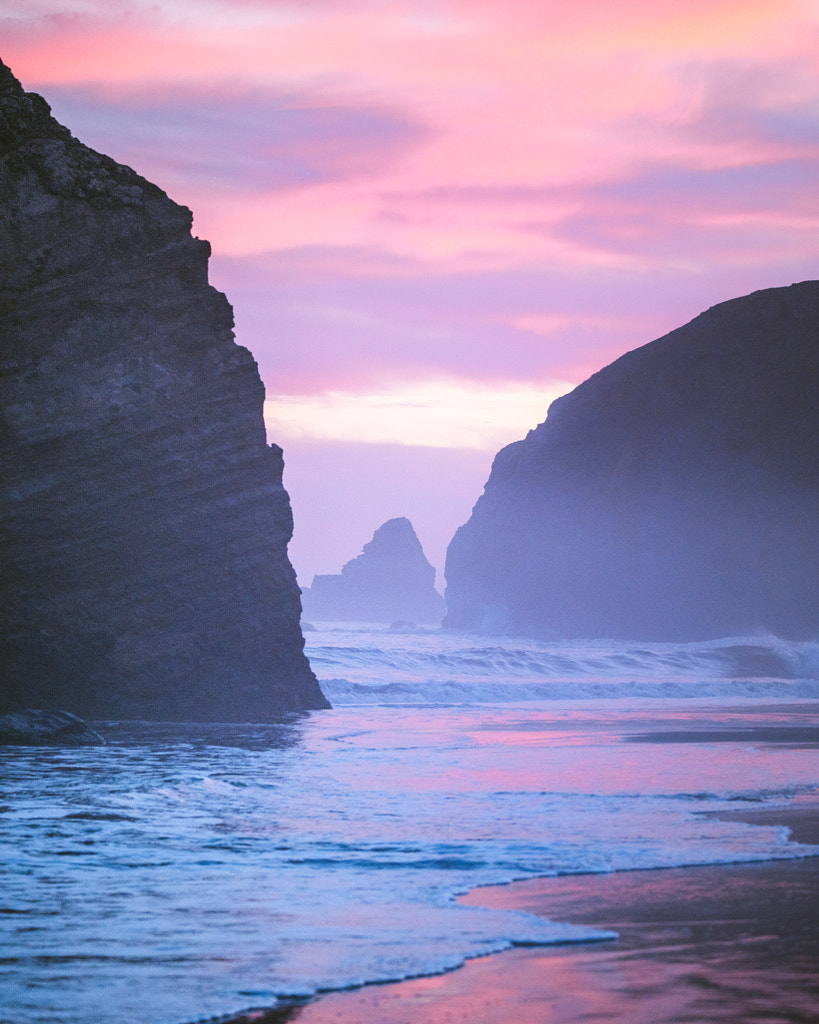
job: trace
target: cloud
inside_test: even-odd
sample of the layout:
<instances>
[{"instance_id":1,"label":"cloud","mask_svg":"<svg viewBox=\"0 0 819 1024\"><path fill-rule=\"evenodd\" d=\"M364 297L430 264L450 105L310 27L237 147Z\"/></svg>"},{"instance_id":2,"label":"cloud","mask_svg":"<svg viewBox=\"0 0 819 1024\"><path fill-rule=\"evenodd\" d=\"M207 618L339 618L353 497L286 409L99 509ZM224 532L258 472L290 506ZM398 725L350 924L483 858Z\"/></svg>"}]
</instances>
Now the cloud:
<instances>
[{"instance_id":1,"label":"cloud","mask_svg":"<svg viewBox=\"0 0 819 1024\"><path fill-rule=\"evenodd\" d=\"M228 295L235 308L237 340L253 350L270 393L304 395L337 390L355 394L381 392L402 381L456 379L491 387L497 381L528 383L545 389L555 380L576 383L621 352L676 326L675 315L700 312L671 295L680 284L660 274L648 294L641 277L601 269L595 278L572 271L521 267L508 270L452 271L446 273L416 261L398 260L389 252L318 248L231 259L216 255L211 259L211 281Z\"/></svg>"},{"instance_id":2,"label":"cloud","mask_svg":"<svg viewBox=\"0 0 819 1024\"><path fill-rule=\"evenodd\" d=\"M265 404L265 417L269 436L279 444L294 439L394 444L446 448L471 448L491 453L519 438L545 418L547 409L553 400L571 389L570 382L554 381L547 385L496 382L482 388L475 381L426 380L412 384L407 382L370 392L346 392L335 390L319 394L299 395L271 394Z\"/></svg>"},{"instance_id":3,"label":"cloud","mask_svg":"<svg viewBox=\"0 0 819 1024\"><path fill-rule=\"evenodd\" d=\"M404 112L375 104L355 106L305 94L287 94L272 90L248 89L229 82L220 87L154 83L149 88L112 89L88 86L56 86L48 90L48 98L56 117L90 145L96 138L112 156L153 175L164 185L180 191L193 188L235 193L286 190L330 182L364 178L379 174L428 134Z\"/></svg>"},{"instance_id":4,"label":"cloud","mask_svg":"<svg viewBox=\"0 0 819 1024\"><path fill-rule=\"evenodd\" d=\"M237 339L254 351L271 394L378 394L405 381L453 379L478 383L579 381L619 354L682 324L711 303L761 287L814 276L819 249L814 196L819 160L815 20L805 6L785 0L698 0L671 6L640 0L588 0L572 5L514 0L258 2L247 0L31 1L33 31L9 36L62 120L84 141L135 167L195 211L194 231L212 242L211 278L236 307Z\"/></svg>"},{"instance_id":5,"label":"cloud","mask_svg":"<svg viewBox=\"0 0 819 1024\"><path fill-rule=\"evenodd\" d=\"M658 337L726 298L815 276L819 251L815 191L819 168L819 81L815 51L819 27L816 5L802 0L575 0L156 0L5 0L0 18L3 57L28 88L44 93L60 119L83 141L138 169L195 211L194 231L214 244L209 275L235 306L237 340L255 353L269 394L292 416L281 430L366 437L366 443L289 438L285 455L297 502L295 551L306 560L350 524L344 548L313 571L337 571L386 517L426 515L427 528L451 531L465 519L490 466L486 449L378 444L385 438L488 445L496 425L520 435L543 416L553 381L577 383L627 350ZM456 516L440 495L460 478ZM315 471L315 480L302 492L297 475Z\"/></svg>"},{"instance_id":6,"label":"cloud","mask_svg":"<svg viewBox=\"0 0 819 1024\"><path fill-rule=\"evenodd\" d=\"M528 224L529 230L561 235L571 246L603 253L620 254L629 261L656 268L663 263L680 269L732 264L766 264L772 269L779 261L800 256L806 264L817 255L816 235L819 219L815 201L816 183L819 178L819 153L818 157L705 169L668 166L647 167L627 179L580 192L577 212L558 223Z\"/></svg>"},{"instance_id":7,"label":"cloud","mask_svg":"<svg viewBox=\"0 0 819 1024\"><path fill-rule=\"evenodd\" d=\"M648 167L626 180L612 182L585 192L585 198L637 208L678 210L680 216L688 216L692 211L707 214L765 213L803 209L809 201L815 209L816 182L819 178L819 145L813 158L789 159L712 168L690 168L675 166Z\"/></svg>"},{"instance_id":8,"label":"cloud","mask_svg":"<svg viewBox=\"0 0 819 1024\"><path fill-rule=\"evenodd\" d=\"M689 208L665 209L651 191L689 173L706 190L705 172L807 159L815 132L816 78L810 10L791 0L698 0L669 6L641 0L588 0L572 5L526 0L444 0L437 2L338 0L310 3L213 0L136 0L105 5L94 0L33 0L36 32L9 35L64 122L95 146L139 168L196 211L198 227L218 251L238 254L321 245L365 249L372 246L433 264L595 267L602 262L625 269L655 257L680 267L720 256L712 241L720 222L685 223ZM740 227L726 243L727 258L757 257L772 229L767 214L757 230Z\"/></svg>"},{"instance_id":9,"label":"cloud","mask_svg":"<svg viewBox=\"0 0 819 1024\"><path fill-rule=\"evenodd\" d=\"M788 246L774 258L770 251L751 262L666 262L628 268L516 267L511 269L443 272L417 261L396 258L390 251L322 248L279 252L232 259L217 255L211 259L211 281L227 294L235 309L237 341L254 352L269 395L378 394L423 380L457 380L484 390L515 383L547 390L555 380L576 384L623 353L680 326L714 303L760 288L787 284L815 276L815 240L810 251L798 258Z\"/></svg>"},{"instance_id":10,"label":"cloud","mask_svg":"<svg viewBox=\"0 0 819 1024\"><path fill-rule=\"evenodd\" d=\"M749 142L758 149L764 147L781 156L804 155L805 147L814 152L819 144L819 120L815 52L808 34L804 52L797 46L786 56L753 61L738 57L707 61L693 60L679 70L680 84L698 98L695 112L689 123L680 125L681 132L695 139L725 147L734 146L739 142Z\"/></svg>"}]
</instances>

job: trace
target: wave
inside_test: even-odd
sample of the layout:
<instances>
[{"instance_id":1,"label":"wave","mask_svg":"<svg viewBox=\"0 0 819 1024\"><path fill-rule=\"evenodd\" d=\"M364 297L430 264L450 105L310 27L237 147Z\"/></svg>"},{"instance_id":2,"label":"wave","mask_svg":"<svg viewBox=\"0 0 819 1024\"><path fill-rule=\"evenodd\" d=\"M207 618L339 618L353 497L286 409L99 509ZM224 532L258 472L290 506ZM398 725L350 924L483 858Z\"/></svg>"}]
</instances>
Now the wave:
<instances>
[{"instance_id":1,"label":"wave","mask_svg":"<svg viewBox=\"0 0 819 1024\"><path fill-rule=\"evenodd\" d=\"M335 704L486 703L553 700L631 698L819 698L819 643L789 641L771 636L735 637L695 643L639 643L609 640L540 641L516 638L487 642L485 637L427 631L393 633L388 630L335 625L308 635L307 652L327 697Z\"/></svg>"},{"instance_id":2,"label":"wave","mask_svg":"<svg viewBox=\"0 0 819 1024\"><path fill-rule=\"evenodd\" d=\"M604 939L607 933L517 913L463 907L454 897L475 887L540 876L797 858L819 854L819 848L791 841L785 825L747 824L722 812L773 806L816 791L815 734L818 708L682 706L622 702L614 706L465 707L342 707L300 715L276 725L106 723L106 746L85 748L20 748L5 762L0 847L4 878L0 939L10 953L0 965L5 1020L47 1020L62 1024L192 1021L332 989L434 973L511 945ZM440 656L473 658L473 672L451 681L474 693L487 683L479 673L483 647L466 639L423 635L404 640L350 631L340 636L338 663L362 669L357 685L387 684L390 677L374 666L382 655L403 666L404 680L392 680L400 696L429 684L428 667ZM521 650L544 659L549 650L511 644L513 663ZM539 683L577 693L567 681L552 677ZM513 689L531 685L523 674L508 683ZM59 974L58 1007L50 979ZM611 685L622 694L628 674ZM728 756L722 740L736 740Z\"/></svg>"},{"instance_id":3,"label":"wave","mask_svg":"<svg viewBox=\"0 0 819 1024\"><path fill-rule=\"evenodd\" d=\"M403 704L470 704L519 703L541 701L590 700L625 698L659 698L678 699L701 698L724 698L819 699L819 682L811 680L777 684L770 682L732 682L721 685L700 683L682 684L621 683L511 684L467 684L451 681L447 682L363 684L345 679L320 679L322 690L333 705L374 704L384 705Z\"/></svg>"}]
</instances>

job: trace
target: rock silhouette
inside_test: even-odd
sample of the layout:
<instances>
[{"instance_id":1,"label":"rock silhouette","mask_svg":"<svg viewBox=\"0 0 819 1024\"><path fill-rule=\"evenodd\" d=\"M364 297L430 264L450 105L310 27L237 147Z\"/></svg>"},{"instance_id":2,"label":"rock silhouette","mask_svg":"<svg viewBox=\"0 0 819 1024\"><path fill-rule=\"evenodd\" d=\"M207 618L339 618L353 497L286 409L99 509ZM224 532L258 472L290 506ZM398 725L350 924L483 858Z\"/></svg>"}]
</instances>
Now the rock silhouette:
<instances>
[{"instance_id":1,"label":"rock silhouette","mask_svg":"<svg viewBox=\"0 0 819 1024\"><path fill-rule=\"evenodd\" d=\"M282 450L266 443L262 411L264 391L253 356L234 342L232 311L227 299L208 284L209 244L191 235L192 214L134 171L84 146L52 118L45 99L25 92L7 67L0 63L0 490L0 708L59 708L83 717L213 721L267 721L284 711L328 706L303 653L298 587L285 550L293 529L289 498L282 486Z\"/></svg>"},{"instance_id":2,"label":"rock silhouette","mask_svg":"<svg viewBox=\"0 0 819 1024\"><path fill-rule=\"evenodd\" d=\"M563 637L603 637L684 641L769 631L793 639L815 639L819 620L819 282L769 289L719 304L663 338L628 353L552 404L545 422L497 455L485 492L449 546L446 564L448 627Z\"/></svg>"},{"instance_id":3,"label":"rock silhouette","mask_svg":"<svg viewBox=\"0 0 819 1024\"><path fill-rule=\"evenodd\" d=\"M339 575L314 575L312 587L301 594L305 617L323 620L383 622L391 623L397 620L406 628L409 622L440 625L445 609L444 599L434 588L435 570L426 559L419 541L409 520L400 516L387 521L376 530L371 541L365 544L361 554L344 565Z\"/></svg>"}]
</instances>

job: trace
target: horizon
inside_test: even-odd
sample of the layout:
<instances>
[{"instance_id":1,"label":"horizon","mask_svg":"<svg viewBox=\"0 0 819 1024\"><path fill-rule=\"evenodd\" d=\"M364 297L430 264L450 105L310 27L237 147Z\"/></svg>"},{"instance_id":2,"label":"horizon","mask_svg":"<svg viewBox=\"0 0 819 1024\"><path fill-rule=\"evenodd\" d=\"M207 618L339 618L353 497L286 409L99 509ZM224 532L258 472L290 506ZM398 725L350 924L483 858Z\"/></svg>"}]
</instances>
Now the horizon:
<instances>
[{"instance_id":1,"label":"horizon","mask_svg":"<svg viewBox=\"0 0 819 1024\"><path fill-rule=\"evenodd\" d=\"M55 117L85 144L128 165L194 212L194 234L211 242L210 279L235 308L236 342L252 350L265 384L269 440L284 447L285 481L297 523L289 554L304 587L315 573L337 573L388 518L409 517L443 587L444 549L480 495L496 452L544 420L549 403L625 352L662 336L715 304L753 291L817 277L815 186L818 168L819 14L813 4L793 2L650 4L644 0L588 1L568 9L518 0L426 5L350 0L303 5L236 0L27 2L4 3L2 57L26 90L44 95Z\"/></svg>"}]
</instances>

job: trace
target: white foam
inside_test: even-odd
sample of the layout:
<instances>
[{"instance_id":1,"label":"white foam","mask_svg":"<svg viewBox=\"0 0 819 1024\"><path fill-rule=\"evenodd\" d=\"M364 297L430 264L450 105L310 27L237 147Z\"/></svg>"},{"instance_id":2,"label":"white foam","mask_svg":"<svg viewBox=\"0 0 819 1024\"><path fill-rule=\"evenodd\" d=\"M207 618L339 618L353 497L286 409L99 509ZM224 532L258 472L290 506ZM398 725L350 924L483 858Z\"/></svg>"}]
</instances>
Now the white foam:
<instances>
[{"instance_id":1,"label":"white foam","mask_svg":"<svg viewBox=\"0 0 819 1024\"><path fill-rule=\"evenodd\" d=\"M692 699L725 698L819 699L819 643L787 641L765 635L682 644L629 642L608 640L541 641L524 638L490 641L486 637L430 631L409 636L382 629L334 625L309 633L306 650L325 692L333 704L438 704L638 698Z\"/></svg>"},{"instance_id":2,"label":"white foam","mask_svg":"<svg viewBox=\"0 0 819 1024\"><path fill-rule=\"evenodd\" d=\"M374 686L425 705L336 707L275 726L105 726L108 746L67 750L18 750L5 761L0 853L5 872L0 940L10 952L0 967L6 1012L12 1020L171 1024L273 1003L276 997L431 973L512 944L596 940L602 933L525 915L457 906L454 895L476 886L565 872L599 872L781 858L819 853L789 841L787 829L716 820L699 812L778 804L819 784L815 752L808 745L754 742L755 727L819 725L819 704L771 697L774 684L792 696L802 684L798 679L710 679L724 694L703 697L696 680L698 658L716 666L738 648L765 659L773 648L728 641L681 651L653 645L643 659L628 645L509 645L429 634L380 640L378 633L341 632L335 654L329 630L313 640L325 661L356 670L344 686L369 698ZM688 730L699 742L631 742L630 736ZM748 731L748 740L709 742L707 730ZM459 704L477 693L507 695L497 704ZM784 645L779 663L802 664L799 645ZM609 680L591 675L607 657L619 667ZM531 702L532 685L563 697ZM532 665L556 668L550 678L532 678ZM650 676L660 658L678 674ZM557 673L558 660L574 666L572 679Z\"/></svg>"}]
</instances>

